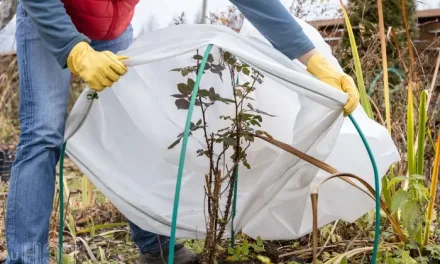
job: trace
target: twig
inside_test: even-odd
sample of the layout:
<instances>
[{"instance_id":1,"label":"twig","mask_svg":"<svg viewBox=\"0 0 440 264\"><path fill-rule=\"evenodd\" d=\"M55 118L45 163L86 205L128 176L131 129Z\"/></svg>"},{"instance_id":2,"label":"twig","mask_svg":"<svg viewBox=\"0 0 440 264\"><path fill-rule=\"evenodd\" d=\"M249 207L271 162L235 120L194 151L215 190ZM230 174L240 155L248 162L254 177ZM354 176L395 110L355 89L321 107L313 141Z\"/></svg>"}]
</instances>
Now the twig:
<instances>
[{"instance_id":1,"label":"twig","mask_svg":"<svg viewBox=\"0 0 440 264\"><path fill-rule=\"evenodd\" d=\"M213 159L213 144L214 138L213 133L211 139L211 144L210 142L207 131L206 126L207 128L206 117L206 110L203 106L203 102L201 97L200 94L198 98L199 100L202 112L203 127L204 135L206 143L208 150L208 157L210 162L209 175L209 179L206 179L206 182L207 188L205 188L205 191L208 191L207 198L208 196L208 212L210 216L212 211L211 204L211 189L212 179L213 173L215 170ZM199 60L197 60L197 72L198 72L200 65ZM198 48L196 52L198 56L199 54Z\"/></svg>"},{"instance_id":2,"label":"twig","mask_svg":"<svg viewBox=\"0 0 440 264\"><path fill-rule=\"evenodd\" d=\"M405 72L408 72L408 68L403 59L403 55L396 35L393 27L391 27L391 35L393 39L396 49L398 53L398 56L403 67Z\"/></svg>"},{"instance_id":3,"label":"twig","mask_svg":"<svg viewBox=\"0 0 440 264\"><path fill-rule=\"evenodd\" d=\"M118 230L113 230L105 232L99 234L99 236L105 236L107 235L116 233L121 232L127 233L129 231L122 229Z\"/></svg>"},{"instance_id":4,"label":"twig","mask_svg":"<svg viewBox=\"0 0 440 264\"><path fill-rule=\"evenodd\" d=\"M219 165L222 155L226 154L224 153L229 149L229 145L228 147L224 148L220 154L219 153L216 163L216 167L214 168L218 169L219 167Z\"/></svg>"},{"instance_id":5,"label":"twig","mask_svg":"<svg viewBox=\"0 0 440 264\"><path fill-rule=\"evenodd\" d=\"M386 45L384 29L384 24L383 11L382 0L377 0L378 13L381 48L382 61L383 75L384 96L386 112L386 119L388 132L391 133L391 119L390 106L389 91L388 76L388 72L386 49Z\"/></svg>"},{"instance_id":6,"label":"twig","mask_svg":"<svg viewBox=\"0 0 440 264\"><path fill-rule=\"evenodd\" d=\"M440 65L440 50L438 50L438 54L436 62L436 64L433 76L430 87L427 100L426 107L427 108L429 107L432 96L433 91L437 80L437 77Z\"/></svg>"},{"instance_id":7,"label":"twig","mask_svg":"<svg viewBox=\"0 0 440 264\"><path fill-rule=\"evenodd\" d=\"M92 261L98 261L92 251L90 247L86 241L82 238L80 237L76 237L76 240L78 240L82 242Z\"/></svg>"},{"instance_id":8,"label":"twig","mask_svg":"<svg viewBox=\"0 0 440 264\"><path fill-rule=\"evenodd\" d=\"M206 119L205 112L206 114L206 110L203 106L203 102L201 97L199 94L199 98L198 98L201 105L202 114L203 128L205 140L208 148L210 163L210 175L214 170L214 166L212 157L213 155L213 150L211 147L210 141L208 136L206 127L207 127ZM213 141L213 138L211 138L211 141Z\"/></svg>"},{"instance_id":9,"label":"twig","mask_svg":"<svg viewBox=\"0 0 440 264\"><path fill-rule=\"evenodd\" d=\"M310 249L304 249L295 251L288 253L287 253L280 255L279 256L280 259L286 257L294 255L298 255L306 253L311 253L312 251L311 247ZM344 245L338 244L336 245L331 245L323 247L318 247L318 249L322 249L335 248L343 246Z\"/></svg>"},{"instance_id":10,"label":"twig","mask_svg":"<svg viewBox=\"0 0 440 264\"><path fill-rule=\"evenodd\" d=\"M357 238L362 234L360 233L359 233L352 239L354 240L351 240L349 244L347 246L345 252L349 252L348 251L351 247L352 245L353 247L354 242L356 239Z\"/></svg>"},{"instance_id":11,"label":"twig","mask_svg":"<svg viewBox=\"0 0 440 264\"><path fill-rule=\"evenodd\" d=\"M386 125L386 123L383 118L377 105L372 99L369 95L368 97L370 102L373 106L377 113L380 120L380 122L382 125Z\"/></svg>"},{"instance_id":12,"label":"twig","mask_svg":"<svg viewBox=\"0 0 440 264\"><path fill-rule=\"evenodd\" d=\"M339 220L340 219L336 220L326 241L324 244L323 248L318 252L317 257L319 257L322 253L329 242L331 238L331 237L333 234L339 221Z\"/></svg>"},{"instance_id":13,"label":"twig","mask_svg":"<svg viewBox=\"0 0 440 264\"><path fill-rule=\"evenodd\" d=\"M63 222L67 221L66 220L67 214L69 207L71 195L71 192L69 192L66 203L66 206L64 212L64 217Z\"/></svg>"}]
</instances>

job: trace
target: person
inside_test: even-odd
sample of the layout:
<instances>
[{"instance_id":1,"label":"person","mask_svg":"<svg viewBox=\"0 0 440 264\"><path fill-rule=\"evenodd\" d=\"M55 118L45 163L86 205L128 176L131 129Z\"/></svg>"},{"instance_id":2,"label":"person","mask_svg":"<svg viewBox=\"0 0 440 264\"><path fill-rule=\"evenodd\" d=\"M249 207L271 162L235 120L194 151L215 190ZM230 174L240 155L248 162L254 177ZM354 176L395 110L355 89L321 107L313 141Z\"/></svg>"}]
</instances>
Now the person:
<instances>
[{"instance_id":1,"label":"person","mask_svg":"<svg viewBox=\"0 0 440 264\"><path fill-rule=\"evenodd\" d=\"M115 55L117 52L128 48L133 41L133 33L131 22L138 0L85 0L81 1L69 0L20 0L17 9L17 51L20 85L20 123L21 131L15 159L13 163L7 201L6 222L7 264L24 263L48 263L49 254L48 245L49 221L52 209L55 185L56 165L59 160L64 138L64 129L67 110L70 77L72 73L82 78L89 87L99 92L116 82L129 70L124 63L127 57ZM271 42L274 47L291 59L297 59L306 65L309 72L324 82L347 93L348 100L343 109L345 115L350 114L358 104L359 96L352 78L336 69L319 53L287 10L278 0L230 0L247 19ZM169 238L143 230L129 221L130 230L134 243L139 249L140 263L160 263L167 262ZM175 247L175 263L185 263L194 260L194 253L177 243Z\"/></svg>"}]
</instances>

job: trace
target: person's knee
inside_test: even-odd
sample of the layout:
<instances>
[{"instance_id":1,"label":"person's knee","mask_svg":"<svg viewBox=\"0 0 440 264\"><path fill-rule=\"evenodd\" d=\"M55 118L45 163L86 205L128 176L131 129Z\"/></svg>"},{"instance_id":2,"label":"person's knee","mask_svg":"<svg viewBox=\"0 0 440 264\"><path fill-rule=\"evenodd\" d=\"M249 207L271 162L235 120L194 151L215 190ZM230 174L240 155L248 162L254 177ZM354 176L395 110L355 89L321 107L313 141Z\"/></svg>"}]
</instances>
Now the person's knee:
<instances>
[{"instance_id":1,"label":"person's knee","mask_svg":"<svg viewBox=\"0 0 440 264\"><path fill-rule=\"evenodd\" d=\"M17 155L22 155L32 157L40 154L49 152L55 154L55 158L57 158L60 152L62 146L64 142L64 127L63 129L64 122L62 122L62 125L55 122L45 122L30 126L22 130L20 136L20 140Z\"/></svg>"},{"instance_id":2,"label":"person's knee","mask_svg":"<svg viewBox=\"0 0 440 264\"><path fill-rule=\"evenodd\" d=\"M42 124L26 132L29 134L30 144L46 148L47 149L60 149L63 143L64 138L63 135L63 129L60 127L53 124L48 123L46 124Z\"/></svg>"}]
</instances>

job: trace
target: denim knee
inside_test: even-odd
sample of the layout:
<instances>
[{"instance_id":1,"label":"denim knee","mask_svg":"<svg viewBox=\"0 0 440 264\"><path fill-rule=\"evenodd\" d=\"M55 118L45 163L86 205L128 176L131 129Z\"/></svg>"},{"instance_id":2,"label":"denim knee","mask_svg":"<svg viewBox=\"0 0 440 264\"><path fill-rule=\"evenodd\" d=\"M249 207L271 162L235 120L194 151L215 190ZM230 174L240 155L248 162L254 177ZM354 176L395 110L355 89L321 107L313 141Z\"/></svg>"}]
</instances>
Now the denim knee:
<instances>
[{"instance_id":1,"label":"denim knee","mask_svg":"<svg viewBox=\"0 0 440 264\"><path fill-rule=\"evenodd\" d=\"M56 124L41 124L41 125L27 129L21 132L20 137L20 141L17 148L16 161L24 160L34 158L40 154L47 153L56 163L60 155L62 144L63 146L64 140L63 131L60 131L60 129L55 127Z\"/></svg>"}]
</instances>

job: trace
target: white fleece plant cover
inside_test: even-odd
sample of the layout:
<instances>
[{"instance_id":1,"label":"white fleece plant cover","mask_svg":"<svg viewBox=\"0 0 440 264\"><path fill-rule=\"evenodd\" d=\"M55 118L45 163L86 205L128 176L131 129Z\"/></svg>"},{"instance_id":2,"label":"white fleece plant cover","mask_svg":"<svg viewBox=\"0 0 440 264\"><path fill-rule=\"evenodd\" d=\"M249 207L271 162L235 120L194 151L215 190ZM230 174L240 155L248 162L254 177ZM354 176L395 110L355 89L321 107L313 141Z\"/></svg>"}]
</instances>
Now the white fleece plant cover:
<instances>
[{"instance_id":1,"label":"white fleece plant cover","mask_svg":"<svg viewBox=\"0 0 440 264\"><path fill-rule=\"evenodd\" d=\"M219 48L229 51L265 75L263 84L256 87L254 106L277 117L263 117L262 128L275 138L331 165L340 171L357 174L374 186L373 170L364 146L352 123L342 115L342 106L347 99L345 94L311 77L296 61L292 61L271 47L247 21L240 34L222 26L198 25L179 25L151 32L139 37L131 47L120 53L131 57L127 62L130 70L117 84L99 94L99 99L92 101L87 99L88 91L84 91L68 118L66 134L68 155L92 181L127 218L146 230L165 235L170 234L175 188L181 144L171 150L166 149L184 129L187 111L177 109L172 94L177 93L176 84L187 80L177 72L169 70L194 64L193 56L198 48L201 55L209 44L215 44L212 53L217 61ZM251 170L240 165L237 210L234 226L254 238L260 235L262 239L294 239L312 231L312 214L309 194L316 183L328 174L313 166L257 138L247 152ZM209 171L207 157L197 157L196 151L205 147L202 131L197 131L189 139L181 192L177 229L177 238L203 238L206 232L204 193L205 173ZM336 178L323 185L319 193L319 227L338 219L353 222L374 207L374 202L362 192ZM399 159L397 150L385 128L367 117L360 106L354 114L369 142L376 158L380 176L384 175L391 164ZM208 73L202 78L201 89L215 88L221 96L231 98L230 76L224 71L222 83L218 75ZM217 103L206 111L210 132L225 126L219 119L219 115L233 115L233 107ZM319 50L335 63L335 59L318 32L304 22L300 22ZM192 121L201 119L201 110L196 106ZM245 80L245 76L240 74L240 80Z\"/></svg>"}]
</instances>

